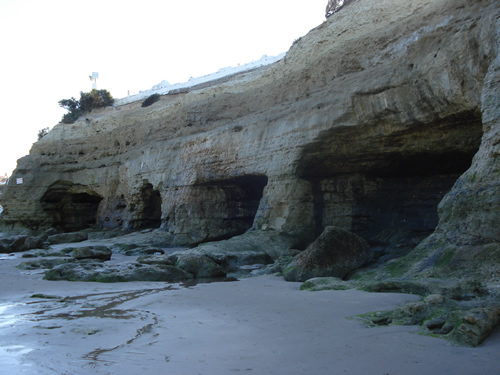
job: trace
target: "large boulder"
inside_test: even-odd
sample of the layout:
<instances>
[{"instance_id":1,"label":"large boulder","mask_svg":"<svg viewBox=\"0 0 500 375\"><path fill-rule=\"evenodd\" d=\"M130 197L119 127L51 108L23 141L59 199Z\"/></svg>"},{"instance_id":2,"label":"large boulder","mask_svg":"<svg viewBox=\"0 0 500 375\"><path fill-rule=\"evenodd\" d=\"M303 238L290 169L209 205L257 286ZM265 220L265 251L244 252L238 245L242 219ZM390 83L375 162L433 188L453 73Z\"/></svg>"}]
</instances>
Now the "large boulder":
<instances>
[{"instance_id":1,"label":"large boulder","mask_svg":"<svg viewBox=\"0 0 500 375\"><path fill-rule=\"evenodd\" d=\"M294 258L294 260L284 269L283 274L287 281L305 281L311 278L320 277L334 277L343 278L353 271L369 262L372 258L372 253L367 242L360 237L346 230L335 227L326 227L322 234L303 252Z\"/></svg>"},{"instance_id":2,"label":"large boulder","mask_svg":"<svg viewBox=\"0 0 500 375\"><path fill-rule=\"evenodd\" d=\"M224 277L227 275L224 271L221 266L220 266L207 256L200 254L192 254L179 255L178 260L178 267L192 274L197 278L213 278Z\"/></svg>"}]
</instances>

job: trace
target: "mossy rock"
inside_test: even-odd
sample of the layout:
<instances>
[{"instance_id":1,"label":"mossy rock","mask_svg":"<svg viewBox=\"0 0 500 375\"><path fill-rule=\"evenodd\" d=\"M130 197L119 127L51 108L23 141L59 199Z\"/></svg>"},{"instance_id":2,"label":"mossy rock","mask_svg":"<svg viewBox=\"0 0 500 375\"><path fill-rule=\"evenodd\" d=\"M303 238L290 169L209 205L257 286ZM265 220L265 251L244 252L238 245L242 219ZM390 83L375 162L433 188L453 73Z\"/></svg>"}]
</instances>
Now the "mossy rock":
<instances>
[{"instance_id":1,"label":"mossy rock","mask_svg":"<svg viewBox=\"0 0 500 375\"><path fill-rule=\"evenodd\" d=\"M419 325L423 328L419 333L430 336L447 339L455 344L474 347L479 345L492 333L500 327L500 304L491 303L487 300L479 301L477 306L464 305L459 302L437 295L432 295L420 301L405 304L392 311L373 312L357 316L369 327L392 325Z\"/></svg>"},{"instance_id":2,"label":"mossy rock","mask_svg":"<svg viewBox=\"0 0 500 375\"><path fill-rule=\"evenodd\" d=\"M301 285L300 290L314 291L331 290L347 290L355 287L350 282L342 280L343 279L332 277L324 277L322 278L313 278L308 280Z\"/></svg>"},{"instance_id":3,"label":"mossy rock","mask_svg":"<svg viewBox=\"0 0 500 375\"><path fill-rule=\"evenodd\" d=\"M154 281L177 282L194 278L191 274L177 267L164 265L149 265L131 262L115 265L109 265L101 263L90 263L84 264L80 263L68 264L64 264L53 268L45 273L44 280L88 281L109 283L114 282L144 281Z\"/></svg>"}]
</instances>

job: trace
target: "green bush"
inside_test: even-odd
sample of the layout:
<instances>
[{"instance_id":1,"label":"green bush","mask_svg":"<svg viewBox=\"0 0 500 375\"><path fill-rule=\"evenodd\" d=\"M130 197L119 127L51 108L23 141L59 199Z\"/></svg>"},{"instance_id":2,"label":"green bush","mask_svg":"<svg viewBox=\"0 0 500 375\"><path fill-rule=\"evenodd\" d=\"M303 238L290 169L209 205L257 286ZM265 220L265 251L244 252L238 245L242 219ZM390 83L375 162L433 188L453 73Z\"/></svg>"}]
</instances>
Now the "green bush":
<instances>
[{"instance_id":1,"label":"green bush","mask_svg":"<svg viewBox=\"0 0 500 375\"><path fill-rule=\"evenodd\" d=\"M64 123L70 124L75 122L83 113L90 112L95 108L100 108L112 105L114 100L110 93L106 90L98 90L94 89L87 93L80 91L80 100L78 100L73 97L70 99L63 99L58 102L61 107L66 109L69 112L63 116L62 121Z\"/></svg>"},{"instance_id":2,"label":"green bush","mask_svg":"<svg viewBox=\"0 0 500 375\"><path fill-rule=\"evenodd\" d=\"M146 99L144 101L141 106L142 107L147 107L153 104L159 100L160 99L160 95L158 94L152 94Z\"/></svg>"}]
</instances>

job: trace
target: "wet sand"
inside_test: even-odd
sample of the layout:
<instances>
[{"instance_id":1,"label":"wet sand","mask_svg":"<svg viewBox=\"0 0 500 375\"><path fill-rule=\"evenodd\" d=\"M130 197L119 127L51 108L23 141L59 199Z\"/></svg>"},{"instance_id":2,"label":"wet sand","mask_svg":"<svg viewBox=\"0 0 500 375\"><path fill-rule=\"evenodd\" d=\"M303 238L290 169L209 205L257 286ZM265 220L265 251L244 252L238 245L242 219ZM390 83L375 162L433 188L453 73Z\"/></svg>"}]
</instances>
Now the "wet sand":
<instances>
[{"instance_id":1,"label":"wet sand","mask_svg":"<svg viewBox=\"0 0 500 375\"><path fill-rule=\"evenodd\" d=\"M391 309L404 302L418 300L417 296L398 294L374 294L354 290L313 292L299 291L300 283L291 283L275 276L260 276L233 282L222 282L190 286L153 282L142 282L108 284L44 281L40 272L25 271L14 268L21 260L19 253L15 257L3 256L0 262L0 374L141 374L204 375L239 374L370 374L391 375L414 374L500 374L500 333L493 335L479 348L454 347L445 340L420 335L418 327L398 326L367 328L354 316L367 312ZM35 294L42 294L56 298L29 298Z\"/></svg>"}]
</instances>

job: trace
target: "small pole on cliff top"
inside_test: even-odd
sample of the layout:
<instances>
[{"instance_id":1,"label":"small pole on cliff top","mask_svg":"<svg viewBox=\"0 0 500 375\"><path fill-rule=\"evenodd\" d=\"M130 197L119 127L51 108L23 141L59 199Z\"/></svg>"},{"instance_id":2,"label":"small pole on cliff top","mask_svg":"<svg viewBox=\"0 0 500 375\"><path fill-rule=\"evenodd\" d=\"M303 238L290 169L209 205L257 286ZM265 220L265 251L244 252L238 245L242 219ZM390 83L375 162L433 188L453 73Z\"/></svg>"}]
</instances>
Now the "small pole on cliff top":
<instances>
[{"instance_id":1,"label":"small pole on cliff top","mask_svg":"<svg viewBox=\"0 0 500 375\"><path fill-rule=\"evenodd\" d=\"M98 72L92 72L92 75L90 76L89 77L92 83L92 89L96 89L96 81L98 77Z\"/></svg>"}]
</instances>

